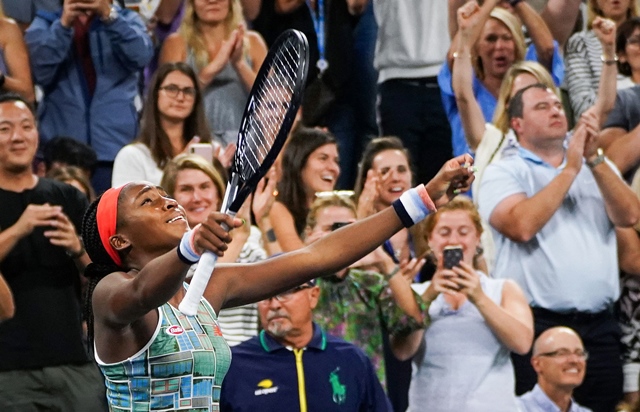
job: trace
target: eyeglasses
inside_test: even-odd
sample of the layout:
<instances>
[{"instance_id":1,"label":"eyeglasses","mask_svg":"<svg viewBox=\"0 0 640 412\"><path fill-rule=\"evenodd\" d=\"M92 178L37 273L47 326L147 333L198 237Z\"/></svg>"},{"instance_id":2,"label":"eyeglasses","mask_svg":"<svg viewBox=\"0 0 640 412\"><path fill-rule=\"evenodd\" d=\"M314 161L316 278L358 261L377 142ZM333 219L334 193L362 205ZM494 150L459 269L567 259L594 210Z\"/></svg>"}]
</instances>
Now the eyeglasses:
<instances>
[{"instance_id":1,"label":"eyeglasses","mask_svg":"<svg viewBox=\"0 0 640 412\"><path fill-rule=\"evenodd\" d=\"M181 88L174 84L168 84L170 85L160 87L159 90L163 90L167 96L173 98L177 98L180 93L182 93L185 99L191 99L195 98L196 94L196 89L193 87L189 87Z\"/></svg>"},{"instance_id":2,"label":"eyeglasses","mask_svg":"<svg viewBox=\"0 0 640 412\"><path fill-rule=\"evenodd\" d=\"M292 298L294 294L302 290L312 288L313 286L309 284L304 284L274 296L263 301L262 302L266 303L270 301L271 299L275 299L280 302L284 302L288 301Z\"/></svg>"},{"instance_id":3,"label":"eyeglasses","mask_svg":"<svg viewBox=\"0 0 640 412\"><path fill-rule=\"evenodd\" d=\"M573 355L583 360L587 360L589 356L588 352L583 350L578 349L574 351L571 351L567 349L560 349L555 351L544 353L539 354L536 356L542 356L559 359L566 359Z\"/></svg>"}]
</instances>

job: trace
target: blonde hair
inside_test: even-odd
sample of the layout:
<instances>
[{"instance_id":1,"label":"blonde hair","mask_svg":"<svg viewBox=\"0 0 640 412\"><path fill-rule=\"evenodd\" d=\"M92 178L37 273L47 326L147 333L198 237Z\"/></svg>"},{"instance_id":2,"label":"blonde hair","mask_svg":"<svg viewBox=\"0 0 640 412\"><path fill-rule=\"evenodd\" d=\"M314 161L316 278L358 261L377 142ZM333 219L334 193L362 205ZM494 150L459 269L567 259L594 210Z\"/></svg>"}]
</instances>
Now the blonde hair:
<instances>
[{"instance_id":1,"label":"blonde hair","mask_svg":"<svg viewBox=\"0 0 640 412\"><path fill-rule=\"evenodd\" d=\"M599 7L598 8L597 0L588 0L587 5L587 29L590 30L592 29L592 24L596 17L605 17ZM635 0L630 0L629 7L627 14L627 19L638 16L638 6Z\"/></svg>"},{"instance_id":2,"label":"blonde hair","mask_svg":"<svg viewBox=\"0 0 640 412\"><path fill-rule=\"evenodd\" d=\"M345 208L350 210L356 218L356 207L355 203L351 197L341 194L338 191L325 196L317 197L311 205L307 218L306 225L308 230L314 228L317 224L317 216L321 210L332 206Z\"/></svg>"},{"instance_id":3,"label":"blonde hair","mask_svg":"<svg viewBox=\"0 0 640 412\"><path fill-rule=\"evenodd\" d=\"M179 29L180 34L185 40L189 49L191 49L194 55L197 68L201 69L209 63L209 55L207 45L201 32L199 24L200 21L195 10L194 4L195 0L188 0L186 4L184 16ZM229 12L224 22L225 30L225 38L228 38L232 31L238 27L238 25L244 22L243 11L240 0L227 0L229 3ZM243 53L245 56L248 52L248 43L245 36L243 40Z\"/></svg>"},{"instance_id":4,"label":"blonde hair","mask_svg":"<svg viewBox=\"0 0 640 412\"><path fill-rule=\"evenodd\" d=\"M183 170L188 169L198 170L206 174L212 181L218 192L219 199L224 195L225 189L225 184L221 176L211 163L199 155L193 154L182 154L177 156L169 162L165 168L160 185L170 196L174 196L176 187L176 182L178 173ZM218 203L216 210L221 206Z\"/></svg>"},{"instance_id":5,"label":"blonde hair","mask_svg":"<svg viewBox=\"0 0 640 412\"><path fill-rule=\"evenodd\" d=\"M507 110L508 104L511 96L514 80L522 73L530 74L536 78L538 83L542 83L549 88L560 98L560 94L550 74L546 68L537 62L533 61L521 61L512 65L506 73L502 81L497 103L492 122L503 134L506 134L510 127Z\"/></svg>"},{"instance_id":6,"label":"blonde hair","mask_svg":"<svg viewBox=\"0 0 640 412\"><path fill-rule=\"evenodd\" d=\"M510 12L500 7L495 7L490 14L490 18L493 18L504 24L511 33L515 47L515 57L514 62L518 62L524 59L526 51L525 40L519 20ZM475 72L476 72L479 79L484 80L485 75L480 56L476 55L478 54L475 46L472 52L473 58L472 60Z\"/></svg>"}]
</instances>

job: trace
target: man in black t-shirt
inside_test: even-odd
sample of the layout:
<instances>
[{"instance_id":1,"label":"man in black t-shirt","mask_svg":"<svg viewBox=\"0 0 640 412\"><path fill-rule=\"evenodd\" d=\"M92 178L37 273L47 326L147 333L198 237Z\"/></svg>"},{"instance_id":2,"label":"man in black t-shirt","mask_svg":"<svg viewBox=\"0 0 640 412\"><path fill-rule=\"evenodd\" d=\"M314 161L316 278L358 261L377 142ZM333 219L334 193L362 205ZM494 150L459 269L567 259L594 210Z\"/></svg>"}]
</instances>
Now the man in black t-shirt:
<instances>
[{"instance_id":1,"label":"man in black t-shirt","mask_svg":"<svg viewBox=\"0 0 640 412\"><path fill-rule=\"evenodd\" d=\"M32 172L31 166L37 149L38 137L33 110L19 95L0 95L0 270L14 294L15 304L15 316L0 325L0 410L6 412L36 410L77 411L104 411L106 407L103 382L97 367L88 357L82 341L82 323L79 298L80 284L79 273L90 261L76 232L87 205L87 198L72 186L50 180L39 178Z\"/></svg>"}]
</instances>

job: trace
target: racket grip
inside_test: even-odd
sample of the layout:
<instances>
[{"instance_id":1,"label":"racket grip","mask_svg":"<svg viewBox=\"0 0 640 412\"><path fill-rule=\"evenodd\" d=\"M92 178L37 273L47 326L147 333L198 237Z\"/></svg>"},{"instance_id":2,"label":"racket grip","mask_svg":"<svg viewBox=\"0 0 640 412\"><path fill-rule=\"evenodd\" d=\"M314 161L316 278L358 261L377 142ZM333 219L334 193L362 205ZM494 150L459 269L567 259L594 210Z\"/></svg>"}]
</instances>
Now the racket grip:
<instances>
[{"instance_id":1,"label":"racket grip","mask_svg":"<svg viewBox=\"0 0 640 412\"><path fill-rule=\"evenodd\" d=\"M200 259L184 298L179 305L178 308L182 313L188 316L196 316L200 301L206 289L217 260L217 255L211 252L205 252ZM225 231L229 231L229 227L224 223L220 225ZM235 213L227 213L232 216L235 216Z\"/></svg>"},{"instance_id":2,"label":"racket grip","mask_svg":"<svg viewBox=\"0 0 640 412\"><path fill-rule=\"evenodd\" d=\"M217 255L210 252L205 252L200 259L185 296L179 305L178 309L184 314L190 316L196 316L200 301L206 288L217 260Z\"/></svg>"}]
</instances>

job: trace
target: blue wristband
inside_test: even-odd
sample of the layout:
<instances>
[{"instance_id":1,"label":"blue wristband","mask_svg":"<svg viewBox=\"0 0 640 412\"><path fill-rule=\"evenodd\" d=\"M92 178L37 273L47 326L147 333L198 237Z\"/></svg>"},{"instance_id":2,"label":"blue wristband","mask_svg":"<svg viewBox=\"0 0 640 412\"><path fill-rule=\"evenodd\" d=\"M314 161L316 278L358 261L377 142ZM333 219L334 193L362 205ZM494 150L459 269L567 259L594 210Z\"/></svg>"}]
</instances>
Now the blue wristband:
<instances>
[{"instance_id":1,"label":"blue wristband","mask_svg":"<svg viewBox=\"0 0 640 412\"><path fill-rule=\"evenodd\" d=\"M200 254L198 254L193 243L193 238L195 234L195 229L185 232L177 249L177 253L180 260L187 264L193 264L198 262L200 258Z\"/></svg>"},{"instance_id":2,"label":"blue wristband","mask_svg":"<svg viewBox=\"0 0 640 412\"><path fill-rule=\"evenodd\" d=\"M430 213L435 211L437 209L429 196L424 185L419 185L418 187L410 189L402 194L392 205L398 216L405 227L410 227L422 220Z\"/></svg>"}]
</instances>

